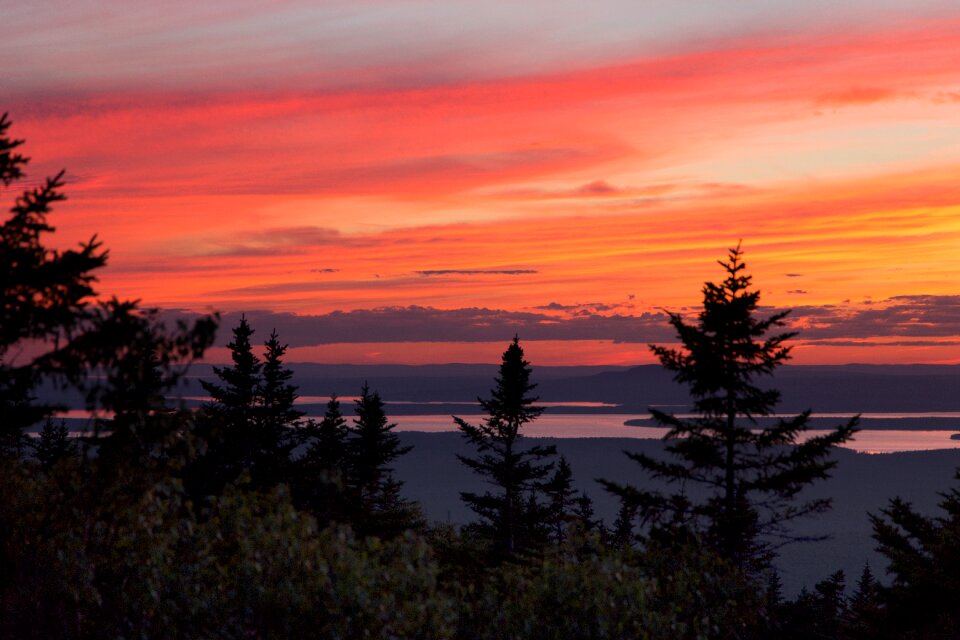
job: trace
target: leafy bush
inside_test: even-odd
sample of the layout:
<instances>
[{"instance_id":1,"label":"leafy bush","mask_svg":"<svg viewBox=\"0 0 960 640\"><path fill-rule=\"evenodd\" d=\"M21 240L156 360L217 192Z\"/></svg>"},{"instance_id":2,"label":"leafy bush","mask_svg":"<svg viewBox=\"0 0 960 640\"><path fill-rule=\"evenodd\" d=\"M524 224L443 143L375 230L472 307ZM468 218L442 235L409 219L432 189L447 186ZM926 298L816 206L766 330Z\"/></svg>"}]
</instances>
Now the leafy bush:
<instances>
[{"instance_id":1,"label":"leafy bush","mask_svg":"<svg viewBox=\"0 0 960 640\"><path fill-rule=\"evenodd\" d=\"M374 538L357 540L346 527L318 531L312 518L293 509L283 488L268 494L229 490L198 516L192 509L177 478L168 477L140 488L119 484L105 485L90 464L70 461L46 476L21 463L8 463L3 472L7 485L0 499L0 516L3 520L0 635L5 637L118 638L196 638L201 637L450 638L455 617L452 601L437 591L438 570L426 543L410 534L385 544Z\"/></svg>"}]
</instances>

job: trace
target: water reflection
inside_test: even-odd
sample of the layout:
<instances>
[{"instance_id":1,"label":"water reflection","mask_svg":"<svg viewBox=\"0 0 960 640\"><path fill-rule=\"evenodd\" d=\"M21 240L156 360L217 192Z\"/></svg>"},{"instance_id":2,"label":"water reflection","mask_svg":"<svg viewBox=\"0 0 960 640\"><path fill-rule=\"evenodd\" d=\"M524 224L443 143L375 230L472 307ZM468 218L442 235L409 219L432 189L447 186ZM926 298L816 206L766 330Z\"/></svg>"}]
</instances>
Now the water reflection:
<instances>
[{"instance_id":1,"label":"water reflection","mask_svg":"<svg viewBox=\"0 0 960 640\"><path fill-rule=\"evenodd\" d=\"M604 437L617 437L659 439L666 433L666 429L658 427L623 425L626 420L644 417L631 414L609 414L583 415L545 414L524 427L524 434L534 437L579 438ZM960 440L951 440L952 431L944 430L861 430L846 447L862 453L884 453L941 449L960 448ZM450 416L434 415L411 415L392 418L400 431L446 432L455 430L455 426ZM460 415L469 422L478 423L484 418L479 415ZM809 436L823 435L828 431L815 429L808 432Z\"/></svg>"}]
</instances>

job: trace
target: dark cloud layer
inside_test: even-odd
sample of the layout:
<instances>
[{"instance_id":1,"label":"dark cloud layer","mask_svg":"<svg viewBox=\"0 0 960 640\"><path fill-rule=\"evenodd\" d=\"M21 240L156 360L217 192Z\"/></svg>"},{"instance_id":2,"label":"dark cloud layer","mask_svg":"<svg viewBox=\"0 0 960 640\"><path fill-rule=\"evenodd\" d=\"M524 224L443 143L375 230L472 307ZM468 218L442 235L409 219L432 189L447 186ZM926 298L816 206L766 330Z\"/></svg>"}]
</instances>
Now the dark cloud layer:
<instances>
[{"instance_id":1,"label":"dark cloud layer","mask_svg":"<svg viewBox=\"0 0 960 640\"><path fill-rule=\"evenodd\" d=\"M881 300L864 301L864 307L831 305L795 307L790 315L791 320L799 325L802 339L857 339L883 337L926 338L940 338L960 335L960 295L910 295Z\"/></svg>"},{"instance_id":2,"label":"dark cloud layer","mask_svg":"<svg viewBox=\"0 0 960 640\"><path fill-rule=\"evenodd\" d=\"M423 276L466 275L512 275L535 274L539 271L532 269L440 269L438 270L420 270L414 272L417 274Z\"/></svg>"},{"instance_id":3,"label":"dark cloud layer","mask_svg":"<svg viewBox=\"0 0 960 640\"><path fill-rule=\"evenodd\" d=\"M416 306L333 312L320 315L300 315L262 311L249 311L244 314L255 329L266 335L275 328L284 341L295 347L337 343L386 342L494 342L506 340L517 334L524 340L606 340L641 343L671 341L673 334L664 315L656 313L634 315L605 315L590 313L577 313L573 317L561 318L542 313L506 311L482 308L467 308L447 310ZM226 313L222 319L222 327L234 327L239 321L240 313ZM229 332L221 331L219 342L224 343L229 340Z\"/></svg>"},{"instance_id":4,"label":"dark cloud layer","mask_svg":"<svg viewBox=\"0 0 960 640\"><path fill-rule=\"evenodd\" d=\"M532 307L539 310L551 311L574 312L579 313L584 311L597 313L612 311L625 305L602 303L589 303L563 304L555 302L548 303L549 304Z\"/></svg>"},{"instance_id":5,"label":"dark cloud layer","mask_svg":"<svg viewBox=\"0 0 960 640\"><path fill-rule=\"evenodd\" d=\"M390 307L309 315L248 310L245 315L255 328L265 335L275 328L286 342L295 347L339 343L384 342L498 342L518 334L523 340L598 340L625 343L662 343L675 341L675 334L664 313L656 312L634 314L612 313L614 306L603 304L566 305L551 302L532 311L510 311L482 308L441 309L420 306ZM915 295L894 297L871 305L811 305L794 307L788 317L788 328L799 330L798 342L839 346L872 346L870 339L883 338L886 345L941 345L956 344L960 335L960 296ZM238 324L240 312L223 315L223 326L229 328ZM761 316L779 312L784 308L765 307L760 310ZM220 342L225 343L229 337L229 331L222 331Z\"/></svg>"}]
</instances>

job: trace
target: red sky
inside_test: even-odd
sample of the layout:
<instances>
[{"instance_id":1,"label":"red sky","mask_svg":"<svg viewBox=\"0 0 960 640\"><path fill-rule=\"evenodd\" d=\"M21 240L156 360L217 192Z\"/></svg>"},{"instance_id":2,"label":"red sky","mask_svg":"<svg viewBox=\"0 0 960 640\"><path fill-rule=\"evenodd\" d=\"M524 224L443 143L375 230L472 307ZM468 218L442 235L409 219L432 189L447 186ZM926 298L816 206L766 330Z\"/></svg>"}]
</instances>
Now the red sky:
<instances>
[{"instance_id":1,"label":"red sky","mask_svg":"<svg viewBox=\"0 0 960 640\"><path fill-rule=\"evenodd\" d=\"M505 3L476 3L371 0L357 3L201 3L79 2L60 12L52 1L7 9L0 59L17 61L2 91L18 137L27 138L32 181L66 166L70 199L54 213L60 242L73 242L97 232L112 253L100 290L171 310L243 312L286 331L296 359L367 362L493 361L516 330L535 364L650 362L645 342L670 340L659 311L696 307L702 281L722 277L714 261L741 238L764 305L797 308L796 362L956 362L960 355L960 11L943 2L774 2L691 2Z\"/></svg>"}]
</instances>

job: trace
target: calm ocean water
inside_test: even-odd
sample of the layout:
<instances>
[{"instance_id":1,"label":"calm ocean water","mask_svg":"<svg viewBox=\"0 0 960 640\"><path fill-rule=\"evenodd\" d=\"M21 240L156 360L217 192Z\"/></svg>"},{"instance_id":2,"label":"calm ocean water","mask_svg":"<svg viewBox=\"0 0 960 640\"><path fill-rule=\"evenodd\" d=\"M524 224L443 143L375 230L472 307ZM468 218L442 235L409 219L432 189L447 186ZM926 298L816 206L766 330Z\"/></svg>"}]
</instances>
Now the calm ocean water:
<instances>
[{"instance_id":1,"label":"calm ocean water","mask_svg":"<svg viewBox=\"0 0 960 640\"><path fill-rule=\"evenodd\" d=\"M665 434L666 428L623 425L626 420L647 417L634 414L552 414L543 415L524 427L524 434L533 437L549 437L566 438L615 437L659 439ZM955 448L960 448L960 440L950 440L951 431L903 430L862 430L856 434L855 439L846 446L858 452L871 453L883 453ZM447 432L456 430L456 425L449 416L437 415L410 415L391 418L391 422L397 422L397 431ZM484 417L479 415L464 414L457 417L478 424ZM872 417L906 418L913 417L905 414L871 414ZM936 414L920 414L924 417L960 417L959 413L954 415ZM850 417L846 414L831 416L820 413L820 417ZM810 435L826 433L821 430L810 430Z\"/></svg>"},{"instance_id":2,"label":"calm ocean water","mask_svg":"<svg viewBox=\"0 0 960 640\"><path fill-rule=\"evenodd\" d=\"M862 429L846 447L863 453L885 453L960 448L960 440L952 440L950 436L960 431L960 412L932 412L928 413L873 413L861 415L865 419L901 419L907 422L914 419L921 423L925 419L957 419L957 432L945 429L935 430ZM623 422L650 417L642 414L575 414L547 413L524 427L524 434L533 437L575 438L636 438L659 439L667 432L663 428L647 426L627 426ZM456 432L456 426L450 415L399 415L390 417L391 421L397 423L399 431L440 432ZM70 410L61 417L78 419L90 417L85 410ZM469 422L479 423L484 417L470 412L458 415ZM818 418L835 418L839 422L853 414L813 414ZM582 403L554 403L550 406L582 406ZM808 432L812 435L823 434L823 430L814 429ZM464 404L475 410L476 402ZM676 414L680 417L689 417L683 414ZM321 418L312 414L307 417Z\"/></svg>"}]
</instances>

